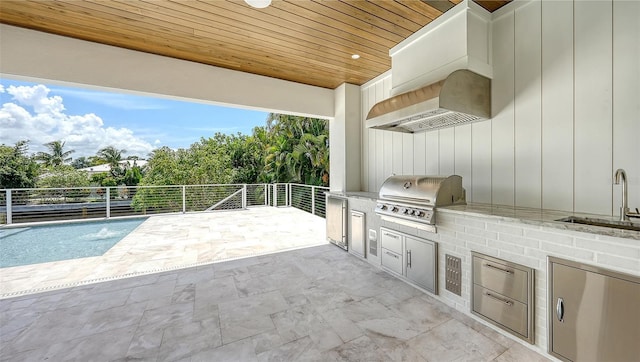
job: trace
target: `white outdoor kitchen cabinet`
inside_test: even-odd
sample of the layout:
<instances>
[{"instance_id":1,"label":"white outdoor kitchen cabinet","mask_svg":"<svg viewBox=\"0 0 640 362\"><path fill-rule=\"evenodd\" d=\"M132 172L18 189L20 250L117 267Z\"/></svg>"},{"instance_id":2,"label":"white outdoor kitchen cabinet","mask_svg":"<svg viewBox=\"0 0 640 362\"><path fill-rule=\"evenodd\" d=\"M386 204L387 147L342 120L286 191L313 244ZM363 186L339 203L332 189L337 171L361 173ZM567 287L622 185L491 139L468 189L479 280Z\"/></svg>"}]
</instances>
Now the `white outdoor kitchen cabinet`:
<instances>
[{"instance_id":1,"label":"white outdoor kitchen cabinet","mask_svg":"<svg viewBox=\"0 0 640 362\"><path fill-rule=\"evenodd\" d=\"M432 241L415 237L382 227L380 228L381 240L381 262L384 269L413 283L432 293L437 294L437 244Z\"/></svg>"}]
</instances>

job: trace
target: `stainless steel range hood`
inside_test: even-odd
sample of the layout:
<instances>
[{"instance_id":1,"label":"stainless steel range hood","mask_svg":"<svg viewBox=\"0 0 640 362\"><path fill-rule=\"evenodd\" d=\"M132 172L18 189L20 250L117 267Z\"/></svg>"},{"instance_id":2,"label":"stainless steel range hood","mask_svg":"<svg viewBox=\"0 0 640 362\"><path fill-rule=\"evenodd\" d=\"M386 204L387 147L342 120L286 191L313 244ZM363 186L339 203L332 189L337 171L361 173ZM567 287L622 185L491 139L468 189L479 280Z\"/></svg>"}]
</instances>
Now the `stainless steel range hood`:
<instances>
[{"instance_id":1,"label":"stainless steel range hood","mask_svg":"<svg viewBox=\"0 0 640 362\"><path fill-rule=\"evenodd\" d=\"M491 118L491 80L483 76L466 69L460 69L451 73L446 79L415 90L400 94L380 102L373 106L368 114L366 126L371 128L408 133L414 133L450 127Z\"/></svg>"}]
</instances>

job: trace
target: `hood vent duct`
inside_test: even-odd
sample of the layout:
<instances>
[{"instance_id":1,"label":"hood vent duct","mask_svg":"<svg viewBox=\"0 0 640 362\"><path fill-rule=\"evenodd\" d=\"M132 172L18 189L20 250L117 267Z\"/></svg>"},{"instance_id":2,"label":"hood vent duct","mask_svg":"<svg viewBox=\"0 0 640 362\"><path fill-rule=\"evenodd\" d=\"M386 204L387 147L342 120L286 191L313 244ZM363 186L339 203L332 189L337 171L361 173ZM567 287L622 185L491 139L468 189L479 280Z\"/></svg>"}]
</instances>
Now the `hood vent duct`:
<instances>
[{"instance_id":1,"label":"hood vent duct","mask_svg":"<svg viewBox=\"0 0 640 362\"><path fill-rule=\"evenodd\" d=\"M446 79L430 85L389 98L376 104L367 115L366 127L371 128L409 133L421 132L460 125L491 118L491 79L465 69L453 71Z\"/></svg>"}]
</instances>

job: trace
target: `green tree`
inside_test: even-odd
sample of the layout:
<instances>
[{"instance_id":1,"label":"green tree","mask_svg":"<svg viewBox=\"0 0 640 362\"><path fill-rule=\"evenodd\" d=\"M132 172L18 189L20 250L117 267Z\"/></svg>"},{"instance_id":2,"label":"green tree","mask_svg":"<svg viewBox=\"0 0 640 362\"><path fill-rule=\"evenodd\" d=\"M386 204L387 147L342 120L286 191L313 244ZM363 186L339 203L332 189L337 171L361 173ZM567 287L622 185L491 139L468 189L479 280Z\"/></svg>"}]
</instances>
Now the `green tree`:
<instances>
[{"instance_id":1,"label":"green tree","mask_svg":"<svg viewBox=\"0 0 640 362\"><path fill-rule=\"evenodd\" d=\"M32 157L27 156L28 145L28 141L24 140L18 142L12 147L4 145L0 145L0 188L31 188L35 187L36 182L39 172L39 166Z\"/></svg>"},{"instance_id":2,"label":"green tree","mask_svg":"<svg viewBox=\"0 0 640 362\"><path fill-rule=\"evenodd\" d=\"M298 182L307 184L328 186L329 180L329 131L327 121L313 118L276 114L270 114L267 120L266 130L268 134L265 151L264 160L265 164L260 179L265 182Z\"/></svg>"},{"instance_id":3,"label":"green tree","mask_svg":"<svg viewBox=\"0 0 640 362\"><path fill-rule=\"evenodd\" d=\"M62 141L55 141L44 144L49 150L49 152L37 152L35 156L36 160L43 162L45 167L54 166L59 166L69 162L73 159L69 156L75 152L75 150L64 151L64 147L66 142Z\"/></svg>"},{"instance_id":4,"label":"green tree","mask_svg":"<svg viewBox=\"0 0 640 362\"><path fill-rule=\"evenodd\" d=\"M120 150L113 146L108 146L99 150L96 155L97 159L105 163L109 164L111 168L110 173L113 178L117 180L125 176L125 170L121 167L120 163L123 159L123 154L127 152L124 149Z\"/></svg>"},{"instance_id":5,"label":"green tree","mask_svg":"<svg viewBox=\"0 0 640 362\"><path fill-rule=\"evenodd\" d=\"M75 159L71 162L71 167L72 165L75 169L79 169L86 168L92 166L90 160L83 156L82 156Z\"/></svg>"},{"instance_id":6,"label":"green tree","mask_svg":"<svg viewBox=\"0 0 640 362\"><path fill-rule=\"evenodd\" d=\"M87 173L84 171L80 171L69 165L61 165L59 166L51 167L47 168L37 181L36 186L39 188L55 188L78 187L85 187L90 186L90 180Z\"/></svg>"},{"instance_id":7,"label":"green tree","mask_svg":"<svg viewBox=\"0 0 640 362\"><path fill-rule=\"evenodd\" d=\"M122 154L127 152L124 149L120 150L113 146L108 146L101 149L97 152L96 156L102 161L112 166L112 168L118 166L120 161L123 160Z\"/></svg>"}]
</instances>

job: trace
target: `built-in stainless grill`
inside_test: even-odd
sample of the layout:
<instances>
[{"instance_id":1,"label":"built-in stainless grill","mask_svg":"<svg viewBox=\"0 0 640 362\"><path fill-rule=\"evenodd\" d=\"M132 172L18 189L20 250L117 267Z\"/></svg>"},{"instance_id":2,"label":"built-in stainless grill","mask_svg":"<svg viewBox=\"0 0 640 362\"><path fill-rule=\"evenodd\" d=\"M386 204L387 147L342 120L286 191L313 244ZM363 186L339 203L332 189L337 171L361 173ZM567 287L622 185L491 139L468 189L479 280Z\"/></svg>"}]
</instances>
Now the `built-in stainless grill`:
<instances>
[{"instance_id":1,"label":"built-in stainless grill","mask_svg":"<svg viewBox=\"0 0 640 362\"><path fill-rule=\"evenodd\" d=\"M384 220L422 229L432 232L436 232L434 211L435 207L459 204L465 204L465 191L462 185L462 179L459 175L445 176L399 175L393 175L386 179L380 188L378 201L375 211Z\"/></svg>"}]
</instances>

